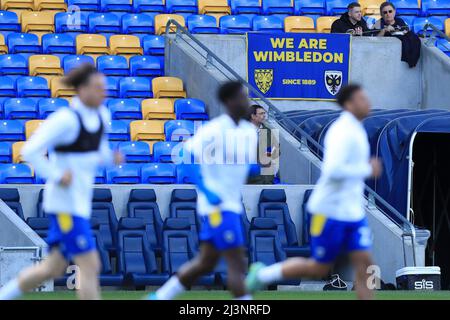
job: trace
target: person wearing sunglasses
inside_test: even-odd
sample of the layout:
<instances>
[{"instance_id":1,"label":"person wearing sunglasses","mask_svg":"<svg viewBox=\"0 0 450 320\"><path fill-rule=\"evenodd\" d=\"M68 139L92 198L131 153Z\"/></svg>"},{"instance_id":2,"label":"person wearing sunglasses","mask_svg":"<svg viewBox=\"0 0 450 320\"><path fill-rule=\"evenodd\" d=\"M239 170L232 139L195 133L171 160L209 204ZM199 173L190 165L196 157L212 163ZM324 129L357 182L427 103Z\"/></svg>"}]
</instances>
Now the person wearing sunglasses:
<instances>
[{"instance_id":1,"label":"person wearing sunglasses","mask_svg":"<svg viewBox=\"0 0 450 320\"><path fill-rule=\"evenodd\" d=\"M381 18L374 24L374 29L380 30L377 36L397 36L406 34L409 30L408 26L402 18L396 17L396 13L395 6L390 2L385 2L380 5L380 10Z\"/></svg>"}]
</instances>

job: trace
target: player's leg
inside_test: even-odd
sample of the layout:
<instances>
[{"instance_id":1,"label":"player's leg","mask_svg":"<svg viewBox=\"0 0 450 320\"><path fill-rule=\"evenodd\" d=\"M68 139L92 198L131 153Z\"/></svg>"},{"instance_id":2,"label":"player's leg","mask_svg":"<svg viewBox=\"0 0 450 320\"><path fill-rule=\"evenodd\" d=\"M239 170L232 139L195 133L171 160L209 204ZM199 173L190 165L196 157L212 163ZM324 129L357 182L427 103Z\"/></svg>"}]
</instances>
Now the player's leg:
<instances>
[{"instance_id":1,"label":"player's leg","mask_svg":"<svg viewBox=\"0 0 450 320\"><path fill-rule=\"evenodd\" d=\"M77 291L77 295L80 300L100 300L100 293L99 276L101 265L99 256L97 250L91 250L89 252L75 256L73 259L75 264L79 267L79 278L77 279L79 282L79 286Z\"/></svg>"},{"instance_id":2,"label":"player's leg","mask_svg":"<svg viewBox=\"0 0 450 320\"><path fill-rule=\"evenodd\" d=\"M247 300L251 299L251 296L247 294L244 281L245 277L246 266L243 248L241 247L226 250L222 253L227 263L227 269L228 278L227 282L228 288L232 294L236 299Z\"/></svg>"},{"instance_id":3,"label":"player's leg","mask_svg":"<svg viewBox=\"0 0 450 320\"><path fill-rule=\"evenodd\" d=\"M67 262L60 252L58 248L53 248L48 256L41 262L22 271L17 278L12 280L3 287L0 291L0 300L8 300L17 298L24 293L37 287L42 283L46 281L63 275L67 266Z\"/></svg>"},{"instance_id":4,"label":"player's leg","mask_svg":"<svg viewBox=\"0 0 450 320\"><path fill-rule=\"evenodd\" d=\"M370 253L367 251L354 251L350 253L351 262L355 270L355 288L358 299L367 300L373 299L373 292L371 288L369 288L368 281L369 276L368 269L373 263L371 257Z\"/></svg>"}]
</instances>

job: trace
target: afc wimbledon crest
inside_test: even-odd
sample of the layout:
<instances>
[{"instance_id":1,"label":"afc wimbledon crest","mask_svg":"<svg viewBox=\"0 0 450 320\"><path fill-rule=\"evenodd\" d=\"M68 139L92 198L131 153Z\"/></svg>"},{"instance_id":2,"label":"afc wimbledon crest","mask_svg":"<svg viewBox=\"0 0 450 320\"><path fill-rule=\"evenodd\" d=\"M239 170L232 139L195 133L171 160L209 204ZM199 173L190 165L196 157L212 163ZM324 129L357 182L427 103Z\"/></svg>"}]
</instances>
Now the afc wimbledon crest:
<instances>
[{"instance_id":1,"label":"afc wimbledon crest","mask_svg":"<svg viewBox=\"0 0 450 320\"><path fill-rule=\"evenodd\" d=\"M254 79L256 84L258 88L263 94L267 93L272 85L273 81L273 69L255 69L254 72Z\"/></svg>"},{"instance_id":2,"label":"afc wimbledon crest","mask_svg":"<svg viewBox=\"0 0 450 320\"><path fill-rule=\"evenodd\" d=\"M324 78L326 87L329 93L334 96L338 93L341 87L342 83L342 72L340 71L325 71Z\"/></svg>"}]
</instances>

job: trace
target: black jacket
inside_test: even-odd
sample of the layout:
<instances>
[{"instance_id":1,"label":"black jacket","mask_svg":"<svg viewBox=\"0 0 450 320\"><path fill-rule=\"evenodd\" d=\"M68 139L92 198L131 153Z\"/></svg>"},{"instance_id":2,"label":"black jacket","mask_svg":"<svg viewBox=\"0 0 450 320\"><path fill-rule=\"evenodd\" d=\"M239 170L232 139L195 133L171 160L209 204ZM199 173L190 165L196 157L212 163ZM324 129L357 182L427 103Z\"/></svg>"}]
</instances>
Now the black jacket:
<instances>
[{"instance_id":1,"label":"black jacket","mask_svg":"<svg viewBox=\"0 0 450 320\"><path fill-rule=\"evenodd\" d=\"M347 33L350 29L354 30L358 27L361 27L363 32L365 32L369 31L365 20L363 19L362 19L355 24L352 23L349 18L348 13L343 13L340 18L333 22L333 23L331 27L331 33Z\"/></svg>"}]
</instances>

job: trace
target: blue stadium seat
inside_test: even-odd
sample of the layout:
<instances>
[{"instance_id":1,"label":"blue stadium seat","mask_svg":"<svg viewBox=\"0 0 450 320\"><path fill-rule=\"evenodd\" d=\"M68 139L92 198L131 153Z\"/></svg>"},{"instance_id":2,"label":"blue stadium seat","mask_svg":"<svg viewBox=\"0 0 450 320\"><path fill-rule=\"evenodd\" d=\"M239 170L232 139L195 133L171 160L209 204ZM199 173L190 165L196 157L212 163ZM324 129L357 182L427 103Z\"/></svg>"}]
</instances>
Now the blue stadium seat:
<instances>
[{"instance_id":1,"label":"blue stadium seat","mask_svg":"<svg viewBox=\"0 0 450 320\"><path fill-rule=\"evenodd\" d=\"M293 5L292 0L262 0L263 15L264 14L268 15L273 14L284 14L293 15L294 13L294 9Z\"/></svg>"},{"instance_id":2,"label":"blue stadium seat","mask_svg":"<svg viewBox=\"0 0 450 320\"><path fill-rule=\"evenodd\" d=\"M34 53L36 54L41 53L41 47L39 43L39 39L36 34L26 33L12 33L7 36L7 40L8 50L9 54L18 53Z\"/></svg>"},{"instance_id":3,"label":"blue stadium seat","mask_svg":"<svg viewBox=\"0 0 450 320\"><path fill-rule=\"evenodd\" d=\"M276 17L272 16L255 16L253 19L253 30L255 31L259 31L273 33L280 33L284 32L284 25L283 21Z\"/></svg>"},{"instance_id":4,"label":"blue stadium seat","mask_svg":"<svg viewBox=\"0 0 450 320\"><path fill-rule=\"evenodd\" d=\"M136 163L125 163L118 166L111 168L107 169L106 172L107 183L114 184L137 184L141 182L141 165Z\"/></svg>"},{"instance_id":5,"label":"blue stadium seat","mask_svg":"<svg viewBox=\"0 0 450 320\"><path fill-rule=\"evenodd\" d=\"M132 99L110 99L107 104L112 116L112 119L132 119L137 120L142 119L142 116L140 104L136 100Z\"/></svg>"},{"instance_id":6,"label":"blue stadium seat","mask_svg":"<svg viewBox=\"0 0 450 320\"><path fill-rule=\"evenodd\" d=\"M20 32L21 30L21 25L20 25L18 17L16 13L11 11L0 11L0 31L5 32L3 31L16 32Z\"/></svg>"},{"instance_id":7,"label":"blue stadium seat","mask_svg":"<svg viewBox=\"0 0 450 320\"><path fill-rule=\"evenodd\" d=\"M180 164L178 165L177 166L177 183L182 184L195 184L196 182L194 178L194 172L200 169L198 164Z\"/></svg>"},{"instance_id":8,"label":"blue stadium seat","mask_svg":"<svg viewBox=\"0 0 450 320\"><path fill-rule=\"evenodd\" d=\"M38 118L38 112L37 105L35 100L31 98L9 98L4 103L5 119L34 119Z\"/></svg>"},{"instance_id":9,"label":"blue stadium seat","mask_svg":"<svg viewBox=\"0 0 450 320\"><path fill-rule=\"evenodd\" d=\"M166 4L167 12L170 13L186 13L197 14L198 12L198 8L197 1L195 0L166 0Z\"/></svg>"},{"instance_id":10,"label":"blue stadium seat","mask_svg":"<svg viewBox=\"0 0 450 320\"><path fill-rule=\"evenodd\" d=\"M158 142L156 142L153 146L153 156L154 162L174 162L174 157L176 160L176 156L172 156L172 152L175 147L177 146L181 147L178 142L162 141ZM178 148L175 150L179 150Z\"/></svg>"},{"instance_id":11,"label":"blue stadium seat","mask_svg":"<svg viewBox=\"0 0 450 320\"><path fill-rule=\"evenodd\" d=\"M111 141L128 141L130 137L129 136L129 128L128 124L124 121L120 120L112 120L110 126L110 130L108 134L108 139Z\"/></svg>"},{"instance_id":12,"label":"blue stadium seat","mask_svg":"<svg viewBox=\"0 0 450 320\"><path fill-rule=\"evenodd\" d=\"M164 4L164 0L133 0L133 6L134 12L158 12L162 13L166 12L166 8Z\"/></svg>"},{"instance_id":13,"label":"blue stadium seat","mask_svg":"<svg viewBox=\"0 0 450 320\"><path fill-rule=\"evenodd\" d=\"M35 180L32 170L27 164L0 164L0 183L7 184L34 184Z\"/></svg>"},{"instance_id":14,"label":"blue stadium seat","mask_svg":"<svg viewBox=\"0 0 450 320\"><path fill-rule=\"evenodd\" d=\"M435 15L443 15L450 16L450 1L448 0L422 0L421 4L422 14L422 15L426 16Z\"/></svg>"},{"instance_id":15,"label":"blue stadium seat","mask_svg":"<svg viewBox=\"0 0 450 320\"><path fill-rule=\"evenodd\" d=\"M17 90L16 92L15 80L13 77L3 76L1 77L0 78L0 97L15 97Z\"/></svg>"},{"instance_id":16,"label":"blue stadium seat","mask_svg":"<svg viewBox=\"0 0 450 320\"><path fill-rule=\"evenodd\" d=\"M196 247L188 219L178 218L167 218L164 223L163 238L163 271L171 275L177 272L182 265L192 259L196 254ZM212 285L215 281L215 277L214 272L201 277L197 282L197 284L204 285Z\"/></svg>"},{"instance_id":17,"label":"blue stadium seat","mask_svg":"<svg viewBox=\"0 0 450 320\"><path fill-rule=\"evenodd\" d=\"M99 0L68 0L68 6L73 6L71 5L77 6L83 11L99 11L100 9L100 5Z\"/></svg>"},{"instance_id":18,"label":"blue stadium seat","mask_svg":"<svg viewBox=\"0 0 450 320\"><path fill-rule=\"evenodd\" d=\"M144 53L144 54L153 55L164 55L165 40L163 36L159 35L147 35L149 36L145 36L142 40L142 45Z\"/></svg>"},{"instance_id":19,"label":"blue stadium seat","mask_svg":"<svg viewBox=\"0 0 450 320\"><path fill-rule=\"evenodd\" d=\"M11 163L12 161L12 151L11 142L5 142L1 141L0 144L0 163Z\"/></svg>"},{"instance_id":20,"label":"blue stadium seat","mask_svg":"<svg viewBox=\"0 0 450 320\"><path fill-rule=\"evenodd\" d=\"M396 14L401 15L414 15L416 16L420 14L421 10L419 5L417 1L415 0L393 0L392 2L394 5L396 9Z\"/></svg>"},{"instance_id":21,"label":"blue stadium seat","mask_svg":"<svg viewBox=\"0 0 450 320\"><path fill-rule=\"evenodd\" d=\"M347 12L347 8L348 4L352 2L351 0L325 0L325 3L327 15L331 16L335 15L339 15L344 13Z\"/></svg>"},{"instance_id":22,"label":"blue stadium seat","mask_svg":"<svg viewBox=\"0 0 450 320\"><path fill-rule=\"evenodd\" d=\"M20 196L18 190L15 188L0 188L0 199L4 201L6 205L8 205L22 220L26 220L24 218L23 210L20 201Z\"/></svg>"},{"instance_id":23,"label":"blue stadium seat","mask_svg":"<svg viewBox=\"0 0 450 320\"><path fill-rule=\"evenodd\" d=\"M450 56L450 42L445 39L437 39L435 44L438 49L439 49L448 56Z\"/></svg>"},{"instance_id":24,"label":"blue stadium seat","mask_svg":"<svg viewBox=\"0 0 450 320\"><path fill-rule=\"evenodd\" d=\"M46 79L42 77L38 76L21 76L16 81L16 85L18 97L50 97L50 90Z\"/></svg>"},{"instance_id":25,"label":"blue stadium seat","mask_svg":"<svg viewBox=\"0 0 450 320\"><path fill-rule=\"evenodd\" d=\"M117 235L118 223L116 215L112 201L112 195L109 189L96 188L94 190L92 208L92 214L91 218L96 219L98 223L93 229L100 234L103 243L106 249L110 252L114 252L116 247L117 241Z\"/></svg>"},{"instance_id":26,"label":"blue stadium seat","mask_svg":"<svg viewBox=\"0 0 450 320\"><path fill-rule=\"evenodd\" d=\"M233 15L240 14L261 14L261 8L260 1L258 0L231 0L229 1L230 3L231 11Z\"/></svg>"},{"instance_id":27,"label":"blue stadium seat","mask_svg":"<svg viewBox=\"0 0 450 320\"><path fill-rule=\"evenodd\" d=\"M76 54L75 39L69 35L65 34L46 34L42 36L42 49L44 54Z\"/></svg>"},{"instance_id":28,"label":"blue stadium seat","mask_svg":"<svg viewBox=\"0 0 450 320\"><path fill-rule=\"evenodd\" d=\"M103 73L107 76L129 76L129 72L128 63L127 59L123 56L115 55L104 55L97 58L97 69Z\"/></svg>"},{"instance_id":29,"label":"blue stadium seat","mask_svg":"<svg viewBox=\"0 0 450 320\"><path fill-rule=\"evenodd\" d=\"M101 167L97 167L97 168L95 176L95 184L106 184L107 182L106 176L106 172L105 168ZM112 148L110 148L113 150L116 150Z\"/></svg>"},{"instance_id":30,"label":"blue stadium seat","mask_svg":"<svg viewBox=\"0 0 450 320\"><path fill-rule=\"evenodd\" d=\"M397 16L400 18L412 29L414 22L414 18L415 20L416 16L409 16L405 15L407 16Z\"/></svg>"},{"instance_id":31,"label":"blue stadium seat","mask_svg":"<svg viewBox=\"0 0 450 320\"><path fill-rule=\"evenodd\" d=\"M171 184L176 183L176 165L169 163L150 163L143 165L141 170L142 178L142 183L159 184Z\"/></svg>"},{"instance_id":32,"label":"blue stadium seat","mask_svg":"<svg viewBox=\"0 0 450 320\"><path fill-rule=\"evenodd\" d=\"M66 99L58 98L43 98L38 100L38 110L39 118L42 119L46 119L48 116L50 114L58 109L62 107L69 107L69 103Z\"/></svg>"},{"instance_id":33,"label":"blue stadium seat","mask_svg":"<svg viewBox=\"0 0 450 320\"><path fill-rule=\"evenodd\" d=\"M132 189L130 193L127 205L127 216L133 218L139 218L143 219L145 226L145 230L151 246L159 256L161 255L163 222L158 205L156 201L156 195L154 189Z\"/></svg>"},{"instance_id":34,"label":"blue stadium seat","mask_svg":"<svg viewBox=\"0 0 450 320\"><path fill-rule=\"evenodd\" d=\"M174 189L172 191L170 203L169 208L169 216L172 218L183 218L188 219L192 233L195 235L193 239L195 246L198 242L198 238L199 222L197 212L197 193L195 189Z\"/></svg>"},{"instance_id":35,"label":"blue stadium seat","mask_svg":"<svg viewBox=\"0 0 450 320\"><path fill-rule=\"evenodd\" d=\"M62 64L64 71L65 74L69 73L72 69L76 68L81 65L87 63L91 63L89 64L95 65L94 59L91 57L87 55L68 55L63 58Z\"/></svg>"},{"instance_id":36,"label":"blue stadium seat","mask_svg":"<svg viewBox=\"0 0 450 320\"><path fill-rule=\"evenodd\" d=\"M88 19L89 13L82 11L74 11L70 12L60 12L56 13L55 18L55 33L63 33L68 32L75 33L79 32L84 33L88 33Z\"/></svg>"},{"instance_id":37,"label":"blue stadium seat","mask_svg":"<svg viewBox=\"0 0 450 320\"><path fill-rule=\"evenodd\" d=\"M30 228L34 230L40 237L44 239L47 238L50 225L50 221L48 217L30 217L28 218L27 218L26 222Z\"/></svg>"},{"instance_id":38,"label":"blue stadium seat","mask_svg":"<svg viewBox=\"0 0 450 320\"><path fill-rule=\"evenodd\" d=\"M151 83L149 79L141 77L125 77L120 80L119 84L120 90L120 97L125 98L153 98Z\"/></svg>"},{"instance_id":39,"label":"blue stadium seat","mask_svg":"<svg viewBox=\"0 0 450 320\"><path fill-rule=\"evenodd\" d=\"M36 206L36 217L47 217L47 213L43 210L43 197L44 189L39 190L38 199Z\"/></svg>"},{"instance_id":40,"label":"blue stadium seat","mask_svg":"<svg viewBox=\"0 0 450 320\"><path fill-rule=\"evenodd\" d=\"M125 14L122 18L122 33L127 34L134 34L138 33L149 34L153 34L155 30L154 29L154 19L149 15L144 13L142 14Z\"/></svg>"},{"instance_id":41,"label":"blue stadium seat","mask_svg":"<svg viewBox=\"0 0 450 320\"><path fill-rule=\"evenodd\" d=\"M252 263L259 261L267 265L271 265L278 262L286 260L286 255L282 248L278 236L277 225L273 219L267 218L253 218L250 228L249 260Z\"/></svg>"},{"instance_id":42,"label":"blue stadium seat","mask_svg":"<svg viewBox=\"0 0 450 320\"><path fill-rule=\"evenodd\" d=\"M28 66L27 59L23 56L19 54L5 54L0 56L0 75L28 75Z\"/></svg>"},{"instance_id":43,"label":"blue stadium seat","mask_svg":"<svg viewBox=\"0 0 450 320\"><path fill-rule=\"evenodd\" d=\"M303 223L302 234L302 244L305 245L310 243L310 231L309 233L310 221L311 214L307 209L307 203L313 190L312 189L309 189L305 190L303 199L302 204L302 219Z\"/></svg>"},{"instance_id":44,"label":"blue stadium seat","mask_svg":"<svg viewBox=\"0 0 450 320\"><path fill-rule=\"evenodd\" d=\"M119 17L113 13L91 13L88 18L89 33L121 33L121 25Z\"/></svg>"},{"instance_id":45,"label":"blue stadium seat","mask_svg":"<svg viewBox=\"0 0 450 320\"><path fill-rule=\"evenodd\" d=\"M166 135L166 141L181 141L185 140L189 138L193 135L195 130L193 121L185 120L168 120L164 125L165 137Z\"/></svg>"},{"instance_id":46,"label":"blue stadium seat","mask_svg":"<svg viewBox=\"0 0 450 320\"><path fill-rule=\"evenodd\" d=\"M184 120L208 120L209 118L206 112L206 107L205 103L201 100L192 98L186 99L179 99L175 101L174 108L177 119Z\"/></svg>"},{"instance_id":47,"label":"blue stadium seat","mask_svg":"<svg viewBox=\"0 0 450 320\"><path fill-rule=\"evenodd\" d=\"M444 24L443 19L441 19L437 17L428 17L424 18L415 18L413 22L413 30L416 34L429 35L434 31L429 26L425 31L424 29L425 25L429 23L433 24L435 27L442 31L444 30Z\"/></svg>"},{"instance_id":48,"label":"blue stadium seat","mask_svg":"<svg viewBox=\"0 0 450 320\"><path fill-rule=\"evenodd\" d=\"M205 33L210 34L219 33L220 29L217 26L217 22L215 18L215 17L208 15L190 15L187 19L187 25L190 32L194 34L199 33Z\"/></svg>"},{"instance_id":49,"label":"blue stadium seat","mask_svg":"<svg viewBox=\"0 0 450 320\"><path fill-rule=\"evenodd\" d=\"M294 0L294 6L295 14L298 15L305 15L309 14L316 15L326 15L325 2L324 0Z\"/></svg>"},{"instance_id":50,"label":"blue stadium seat","mask_svg":"<svg viewBox=\"0 0 450 320\"><path fill-rule=\"evenodd\" d=\"M150 149L148 143L141 141L132 141L128 142L121 142L118 147L119 151L124 155L126 162L133 163L137 163L150 162L152 157L151 158Z\"/></svg>"},{"instance_id":51,"label":"blue stadium seat","mask_svg":"<svg viewBox=\"0 0 450 320\"><path fill-rule=\"evenodd\" d=\"M141 56L137 55L130 58L130 68L131 76L155 77L161 76L165 75L162 68L160 58L148 55Z\"/></svg>"},{"instance_id":52,"label":"blue stadium seat","mask_svg":"<svg viewBox=\"0 0 450 320\"><path fill-rule=\"evenodd\" d=\"M119 79L122 79L119 77L106 77L105 86L106 92L106 96L109 98L118 98L119 96Z\"/></svg>"},{"instance_id":53,"label":"blue stadium seat","mask_svg":"<svg viewBox=\"0 0 450 320\"><path fill-rule=\"evenodd\" d=\"M145 231L145 227L143 219L137 218L121 218L119 225L117 250L119 265L118 271L125 275L125 282L136 286L155 285L161 285L169 278L168 274L162 274L158 273L157 263L155 253L152 249L149 240Z\"/></svg>"},{"instance_id":54,"label":"blue stadium seat","mask_svg":"<svg viewBox=\"0 0 450 320\"><path fill-rule=\"evenodd\" d=\"M251 20L248 18L244 16L234 15L227 15L220 18L220 23L221 33L224 34L243 34L252 30Z\"/></svg>"},{"instance_id":55,"label":"blue stadium seat","mask_svg":"<svg viewBox=\"0 0 450 320\"><path fill-rule=\"evenodd\" d=\"M2 120L0 123L0 139L3 141L14 141L23 140L25 139L24 130L24 126L22 122L18 120Z\"/></svg>"},{"instance_id":56,"label":"blue stadium seat","mask_svg":"<svg viewBox=\"0 0 450 320\"><path fill-rule=\"evenodd\" d=\"M128 0L100 0L100 7L102 12L107 12L111 11L118 12L131 12L132 10L132 2Z\"/></svg>"}]
</instances>

